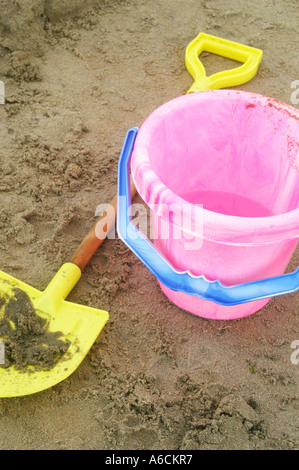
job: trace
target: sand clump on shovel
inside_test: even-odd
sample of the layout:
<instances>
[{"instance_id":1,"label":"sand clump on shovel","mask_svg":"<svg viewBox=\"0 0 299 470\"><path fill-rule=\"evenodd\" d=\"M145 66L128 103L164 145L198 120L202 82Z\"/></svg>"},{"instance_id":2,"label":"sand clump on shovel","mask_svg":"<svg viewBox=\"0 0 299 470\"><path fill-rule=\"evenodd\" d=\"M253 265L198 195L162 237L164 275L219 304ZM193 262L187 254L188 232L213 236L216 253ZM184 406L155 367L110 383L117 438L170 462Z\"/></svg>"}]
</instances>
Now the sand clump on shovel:
<instances>
[{"instance_id":1,"label":"sand clump on shovel","mask_svg":"<svg viewBox=\"0 0 299 470\"><path fill-rule=\"evenodd\" d=\"M20 289L13 289L13 295L7 300L4 298L0 298L0 309L4 308L4 313L0 319L0 340L4 343L5 357L4 364L0 364L0 367L8 368L13 365L15 369L22 371L51 370L61 358L65 355L69 348L71 343L65 339L61 339L63 332L49 332L47 329L47 320L37 315L32 304L30 299L25 292Z\"/></svg>"}]
</instances>

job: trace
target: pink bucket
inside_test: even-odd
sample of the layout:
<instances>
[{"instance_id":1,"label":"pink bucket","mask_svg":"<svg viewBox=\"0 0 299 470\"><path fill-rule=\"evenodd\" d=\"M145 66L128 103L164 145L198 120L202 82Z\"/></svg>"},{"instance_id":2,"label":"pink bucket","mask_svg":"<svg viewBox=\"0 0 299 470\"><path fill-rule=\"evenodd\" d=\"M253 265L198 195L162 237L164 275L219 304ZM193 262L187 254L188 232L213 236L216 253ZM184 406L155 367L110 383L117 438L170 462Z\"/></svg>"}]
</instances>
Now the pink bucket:
<instances>
[{"instance_id":1,"label":"pink bucket","mask_svg":"<svg viewBox=\"0 0 299 470\"><path fill-rule=\"evenodd\" d=\"M139 130L132 155L131 171L138 193L151 210L154 229L154 245L177 271L188 271L195 276L203 275L209 281L217 280L228 286L245 283L280 275L284 273L297 245L299 237L299 158L298 145L299 139L298 112L292 107L261 95L235 90L216 90L188 94L175 99L159 107L148 117ZM260 310L270 299L262 299L237 305L223 305L167 287L159 281L162 290L171 301L183 309L205 318L226 320L244 317ZM200 220L194 215L201 214Z\"/></svg>"}]
</instances>

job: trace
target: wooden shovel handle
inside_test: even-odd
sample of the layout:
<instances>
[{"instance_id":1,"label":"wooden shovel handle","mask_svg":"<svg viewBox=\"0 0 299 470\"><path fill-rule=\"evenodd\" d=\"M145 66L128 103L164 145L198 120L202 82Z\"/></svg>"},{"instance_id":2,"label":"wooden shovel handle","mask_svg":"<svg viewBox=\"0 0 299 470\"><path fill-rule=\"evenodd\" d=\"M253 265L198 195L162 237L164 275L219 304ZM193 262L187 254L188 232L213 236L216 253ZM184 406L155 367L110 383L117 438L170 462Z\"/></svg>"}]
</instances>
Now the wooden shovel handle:
<instances>
[{"instance_id":1,"label":"wooden shovel handle","mask_svg":"<svg viewBox=\"0 0 299 470\"><path fill-rule=\"evenodd\" d=\"M96 251L105 239L110 231L114 226L116 221L117 207L117 196L114 196L107 208L104 212L98 219L95 224L84 239L77 249L72 258L71 262L79 267L81 271L83 270L90 260ZM136 189L131 176L131 198L133 199L136 193Z\"/></svg>"}]
</instances>

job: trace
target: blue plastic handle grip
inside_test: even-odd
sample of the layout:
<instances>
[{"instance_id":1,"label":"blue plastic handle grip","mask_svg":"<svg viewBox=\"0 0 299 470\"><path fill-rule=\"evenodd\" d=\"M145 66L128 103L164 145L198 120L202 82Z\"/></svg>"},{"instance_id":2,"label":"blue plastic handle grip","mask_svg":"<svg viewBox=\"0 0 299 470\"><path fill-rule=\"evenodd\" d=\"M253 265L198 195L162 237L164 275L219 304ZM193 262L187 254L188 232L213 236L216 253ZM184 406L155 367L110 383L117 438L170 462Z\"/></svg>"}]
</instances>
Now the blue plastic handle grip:
<instances>
[{"instance_id":1,"label":"blue plastic handle grip","mask_svg":"<svg viewBox=\"0 0 299 470\"><path fill-rule=\"evenodd\" d=\"M203 276L194 276L188 271L183 272L175 269L164 256L159 253L151 242L137 228L132 222L129 213L129 208L131 204L130 181L130 160L138 130L136 127L128 130L123 146L119 161L118 172L118 193L117 216L117 233L122 240L147 267L162 284L175 291L179 291L205 299L223 305L230 306L290 293L299 290L299 267L295 272L247 283L230 286L223 285L220 281L209 281Z\"/></svg>"}]
</instances>

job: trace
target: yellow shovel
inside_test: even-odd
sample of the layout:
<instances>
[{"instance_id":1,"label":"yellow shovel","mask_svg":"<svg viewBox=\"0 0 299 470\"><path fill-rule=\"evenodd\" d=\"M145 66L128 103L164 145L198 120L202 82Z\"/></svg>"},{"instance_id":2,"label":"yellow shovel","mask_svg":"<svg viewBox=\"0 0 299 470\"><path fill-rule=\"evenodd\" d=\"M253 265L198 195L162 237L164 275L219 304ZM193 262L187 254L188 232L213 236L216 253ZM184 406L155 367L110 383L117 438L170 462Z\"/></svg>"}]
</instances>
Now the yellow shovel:
<instances>
[{"instance_id":1,"label":"yellow shovel","mask_svg":"<svg viewBox=\"0 0 299 470\"><path fill-rule=\"evenodd\" d=\"M116 195L107 207L107 211L103 214L90 231L79 247L69 263L64 264L54 277L46 289L42 292L0 271L0 320L6 317L5 309L8 299L14 299L17 292L22 291L29 299L35 311L46 323L48 332L61 332L61 339L67 342L69 346L64 356L49 370L37 370L29 366L25 372L17 370L13 365L6 368L0 367L0 397L14 397L32 394L47 389L62 381L72 374L84 358L108 320L108 312L89 307L72 303L65 300L80 278L82 271L115 223L117 200ZM220 88L230 85L239 85L251 79L256 72L262 56L263 51L202 33L190 43L186 50L186 66L195 81L189 92ZM221 72L210 77L206 76L205 70L198 57L203 50L242 62L241 66L234 69ZM133 182L131 180L131 199L136 192ZM10 319L11 328L16 327Z\"/></svg>"},{"instance_id":2,"label":"yellow shovel","mask_svg":"<svg viewBox=\"0 0 299 470\"><path fill-rule=\"evenodd\" d=\"M72 303L65 300L80 278L82 271L115 223L117 200L115 196L107 207L107 209L97 221L76 251L70 262L64 264L57 273L43 292L36 289L27 284L0 271L0 299L10 299L15 297L16 290L22 290L30 300L36 312L48 325L47 331L55 333L62 332L61 340L65 339L70 345L66 353L51 370L36 370L29 366L26 372L14 369L13 365L7 368L0 367L0 397L16 397L35 393L46 389L62 381L72 374L82 361L88 352L109 318L108 313L104 311L82 305ZM5 311L5 304L0 310L0 319ZM136 192L132 181L132 199Z\"/></svg>"}]
</instances>

